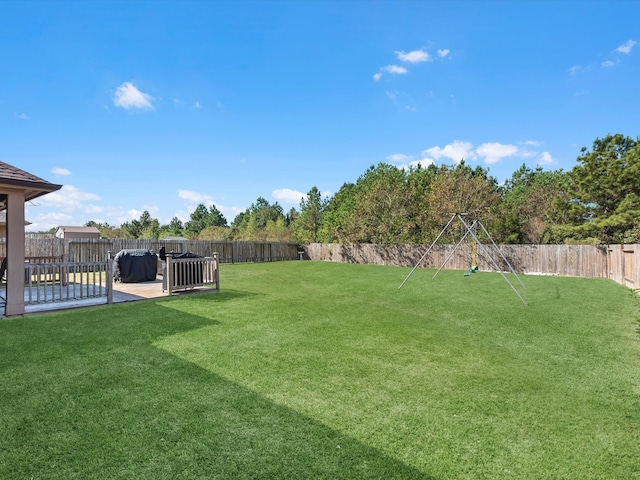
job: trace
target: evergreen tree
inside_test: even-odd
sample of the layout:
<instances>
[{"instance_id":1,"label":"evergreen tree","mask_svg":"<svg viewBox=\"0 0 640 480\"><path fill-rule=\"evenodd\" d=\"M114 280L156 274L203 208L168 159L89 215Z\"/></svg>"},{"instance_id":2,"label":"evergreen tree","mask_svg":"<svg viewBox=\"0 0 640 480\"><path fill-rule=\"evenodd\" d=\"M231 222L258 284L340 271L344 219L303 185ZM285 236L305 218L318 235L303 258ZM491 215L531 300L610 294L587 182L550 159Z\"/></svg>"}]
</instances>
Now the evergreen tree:
<instances>
[{"instance_id":1,"label":"evergreen tree","mask_svg":"<svg viewBox=\"0 0 640 480\"><path fill-rule=\"evenodd\" d=\"M158 238L159 230L159 223L156 218L154 220L146 209L141 215L139 219L135 219L130 222L123 223L121 226L121 231L123 234L123 238L132 238L136 239L141 238Z\"/></svg>"},{"instance_id":2,"label":"evergreen tree","mask_svg":"<svg viewBox=\"0 0 640 480\"><path fill-rule=\"evenodd\" d=\"M640 141L618 134L595 140L591 151L583 148L577 160L579 164L570 171L570 186L571 204L567 209L574 214L570 222L574 224L565 230L568 236L577 239L596 239L603 243L620 243L634 237L640 218Z\"/></svg>"},{"instance_id":3,"label":"evergreen tree","mask_svg":"<svg viewBox=\"0 0 640 480\"><path fill-rule=\"evenodd\" d=\"M323 223L320 230L318 241L326 243L347 243L352 242L356 235L357 225L357 220L351 213L355 207L356 199L356 185L352 183L345 183L334 196L330 198L324 211L323 219Z\"/></svg>"},{"instance_id":4,"label":"evergreen tree","mask_svg":"<svg viewBox=\"0 0 640 480\"><path fill-rule=\"evenodd\" d=\"M181 220L174 216L171 220L168 225L161 226L161 231L160 235L163 237L182 237L184 233L184 228L183 224Z\"/></svg>"},{"instance_id":5,"label":"evergreen tree","mask_svg":"<svg viewBox=\"0 0 640 480\"><path fill-rule=\"evenodd\" d=\"M208 208L203 204L199 204L190 216L190 220L185 223L184 228L185 234L190 238L197 238L202 231L209 227L227 227L227 221L220 211L213 204Z\"/></svg>"},{"instance_id":6,"label":"evergreen tree","mask_svg":"<svg viewBox=\"0 0 640 480\"><path fill-rule=\"evenodd\" d=\"M326 206L326 200L323 200L320 191L314 186L307 194L306 198L302 199L300 205L300 214L293 224L293 229L295 233L296 241L301 244L314 243L318 241L320 229L321 229L324 210Z\"/></svg>"}]
</instances>

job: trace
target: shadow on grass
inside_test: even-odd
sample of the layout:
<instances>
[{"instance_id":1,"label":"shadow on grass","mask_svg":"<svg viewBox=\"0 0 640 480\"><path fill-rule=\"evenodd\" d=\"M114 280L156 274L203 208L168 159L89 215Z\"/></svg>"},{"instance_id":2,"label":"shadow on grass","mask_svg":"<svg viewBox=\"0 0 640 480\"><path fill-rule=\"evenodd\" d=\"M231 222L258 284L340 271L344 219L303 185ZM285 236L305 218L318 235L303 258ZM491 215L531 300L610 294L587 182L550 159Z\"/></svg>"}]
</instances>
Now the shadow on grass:
<instances>
[{"instance_id":1,"label":"shadow on grass","mask_svg":"<svg viewBox=\"0 0 640 480\"><path fill-rule=\"evenodd\" d=\"M385 454L290 409L277 405L258 394L153 346L152 342L162 337L217 323L208 319L165 308L161 303L140 302L126 306L126 310L113 306L80 311L45 314L27 318L6 320L0 323L0 372L3 378L0 388L0 448L3 452L0 470L0 478L42 478L231 479L426 479L430 477ZM219 301L249 294L245 292L226 292L211 298Z\"/></svg>"},{"instance_id":2,"label":"shadow on grass","mask_svg":"<svg viewBox=\"0 0 640 480\"><path fill-rule=\"evenodd\" d=\"M161 298L161 300L183 298L193 295L198 295L198 299L204 299L219 302L229 301L230 300L243 299L259 295L263 296L264 294L253 292L230 289L226 289L218 291L213 289L207 289L209 290L191 291L182 291L179 295L172 297L167 297Z\"/></svg>"}]
</instances>

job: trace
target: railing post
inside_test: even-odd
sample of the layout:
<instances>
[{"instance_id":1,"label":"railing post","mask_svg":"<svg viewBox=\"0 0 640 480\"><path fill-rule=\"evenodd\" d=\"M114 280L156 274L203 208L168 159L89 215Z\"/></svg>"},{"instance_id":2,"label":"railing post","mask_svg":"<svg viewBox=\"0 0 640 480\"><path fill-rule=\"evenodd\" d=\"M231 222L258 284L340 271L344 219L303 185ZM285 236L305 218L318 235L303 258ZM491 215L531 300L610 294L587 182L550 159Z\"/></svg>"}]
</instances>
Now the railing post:
<instances>
[{"instance_id":1,"label":"railing post","mask_svg":"<svg viewBox=\"0 0 640 480\"><path fill-rule=\"evenodd\" d=\"M166 255L166 272L164 272L166 276L167 282L167 287L168 295L170 296L172 295L174 279L174 270L173 263L171 255Z\"/></svg>"},{"instance_id":2,"label":"railing post","mask_svg":"<svg viewBox=\"0 0 640 480\"><path fill-rule=\"evenodd\" d=\"M106 278L105 280L106 284L107 304L113 304L113 265L114 261L113 259L112 252L108 252L107 258L108 257L107 261L106 272L105 271Z\"/></svg>"},{"instance_id":3,"label":"railing post","mask_svg":"<svg viewBox=\"0 0 640 480\"><path fill-rule=\"evenodd\" d=\"M216 286L216 290L218 291L220 290L219 275L219 267L218 256L218 252L214 252L213 255L214 260L215 264L214 268L214 279Z\"/></svg>"}]
</instances>

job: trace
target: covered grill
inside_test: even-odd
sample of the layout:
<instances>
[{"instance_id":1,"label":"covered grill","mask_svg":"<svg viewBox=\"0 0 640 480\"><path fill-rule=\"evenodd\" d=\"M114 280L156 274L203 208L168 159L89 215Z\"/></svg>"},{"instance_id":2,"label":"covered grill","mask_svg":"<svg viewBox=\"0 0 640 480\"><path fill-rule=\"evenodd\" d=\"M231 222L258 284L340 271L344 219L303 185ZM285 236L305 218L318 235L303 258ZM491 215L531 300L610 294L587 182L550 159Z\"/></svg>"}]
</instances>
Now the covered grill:
<instances>
[{"instance_id":1,"label":"covered grill","mask_svg":"<svg viewBox=\"0 0 640 480\"><path fill-rule=\"evenodd\" d=\"M115 282L119 281L123 283L136 283L156 280L157 274L157 255L150 250L142 249L124 249L117 253L114 258L114 268L113 273Z\"/></svg>"}]
</instances>

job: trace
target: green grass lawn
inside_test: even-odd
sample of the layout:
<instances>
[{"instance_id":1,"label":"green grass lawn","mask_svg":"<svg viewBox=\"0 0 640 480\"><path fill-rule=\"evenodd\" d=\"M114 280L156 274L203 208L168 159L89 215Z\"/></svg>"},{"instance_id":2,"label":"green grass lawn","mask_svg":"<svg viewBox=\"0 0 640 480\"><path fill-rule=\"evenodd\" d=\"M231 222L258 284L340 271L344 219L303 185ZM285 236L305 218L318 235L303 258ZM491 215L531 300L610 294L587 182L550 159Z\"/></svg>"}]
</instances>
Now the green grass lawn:
<instances>
[{"instance_id":1,"label":"green grass lawn","mask_svg":"<svg viewBox=\"0 0 640 480\"><path fill-rule=\"evenodd\" d=\"M465 277L461 271L443 271L433 280L434 270L418 269L400 290L399 286L411 269L299 261L221 266L221 291L0 320L0 479L10 479L626 479L640 478L640 311L637 298L628 289L607 280L525 276L524 305L500 275L481 272Z\"/></svg>"}]
</instances>

